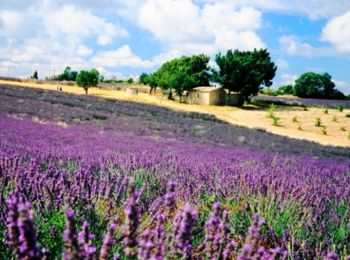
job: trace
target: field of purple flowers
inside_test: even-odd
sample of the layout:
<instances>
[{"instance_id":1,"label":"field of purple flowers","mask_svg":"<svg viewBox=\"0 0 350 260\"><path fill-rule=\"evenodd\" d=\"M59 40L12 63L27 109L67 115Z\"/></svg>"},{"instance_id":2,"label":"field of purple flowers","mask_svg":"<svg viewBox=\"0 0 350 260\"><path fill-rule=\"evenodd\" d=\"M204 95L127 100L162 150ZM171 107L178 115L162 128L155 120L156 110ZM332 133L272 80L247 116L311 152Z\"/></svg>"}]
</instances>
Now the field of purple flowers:
<instances>
[{"instance_id":1,"label":"field of purple flowers","mask_svg":"<svg viewBox=\"0 0 350 260\"><path fill-rule=\"evenodd\" d=\"M229 125L206 115L175 112L162 108L38 90L0 86L0 258L37 259L43 258L84 259L165 259L308 259L315 258L336 259L350 254L350 149L327 147Z\"/></svg>"}]
</instances>

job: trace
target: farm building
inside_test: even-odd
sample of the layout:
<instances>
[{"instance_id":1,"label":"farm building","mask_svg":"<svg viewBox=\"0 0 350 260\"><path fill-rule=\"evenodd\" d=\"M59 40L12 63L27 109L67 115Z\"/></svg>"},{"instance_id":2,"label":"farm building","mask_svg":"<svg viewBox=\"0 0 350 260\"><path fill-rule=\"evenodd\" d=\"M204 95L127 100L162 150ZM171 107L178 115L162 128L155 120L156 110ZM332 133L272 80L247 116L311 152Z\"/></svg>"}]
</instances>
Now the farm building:
<instances>
[{"instance_id":1,"label":"farm building","mask_svg":"<svg viewBox=\"0 0 350 260\"><path fill-rule=\"evenodd\" d=\"M225 99L225 94L222 88L213 87L209 86L201 86L193 89L183 94L186 94L181 97L183 102L190 104L211 105L216 105L223 104Z\"/></svg>"}]
</instances>

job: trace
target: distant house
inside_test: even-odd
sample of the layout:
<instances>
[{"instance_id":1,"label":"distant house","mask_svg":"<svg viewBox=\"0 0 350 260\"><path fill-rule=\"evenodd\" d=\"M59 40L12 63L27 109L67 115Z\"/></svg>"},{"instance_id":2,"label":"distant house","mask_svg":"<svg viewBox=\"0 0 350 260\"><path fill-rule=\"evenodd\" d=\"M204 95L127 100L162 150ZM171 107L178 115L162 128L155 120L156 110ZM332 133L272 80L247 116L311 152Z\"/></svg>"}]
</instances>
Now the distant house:
<instances>
[{"instance_id":1,"label":"distant house","mask_svg":"<svg viewBox=\"0 0 350 260\"><path fill-rule=\"evenodd\" d=\"M225 93L222 88L213 87L209 86L201 86L193 89L184 93L185 94L181 97L181 101L185 103L191 104L210 105L217 105L224 104L225 102Z\"/></svg>"}]
</instances>

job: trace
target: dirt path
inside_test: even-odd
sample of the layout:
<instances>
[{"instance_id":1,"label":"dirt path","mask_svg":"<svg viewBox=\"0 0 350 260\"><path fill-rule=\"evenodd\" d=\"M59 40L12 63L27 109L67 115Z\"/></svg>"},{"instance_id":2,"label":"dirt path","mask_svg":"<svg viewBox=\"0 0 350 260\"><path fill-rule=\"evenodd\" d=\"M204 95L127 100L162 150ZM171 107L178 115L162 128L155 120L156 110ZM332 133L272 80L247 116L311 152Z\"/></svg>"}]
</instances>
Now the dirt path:
<instances>
[{"instance_id":1,"label":"dirt path","mask_svg":"<svg viewBox=\"0 0 350 260\"><path fill-rule=\"evenodd\" d=\"M304 139L320 143L326 145L333 145L337 146L350 147L350 142L349 138L350 130L350 117L346 117L346 114L350 113L349 109L340 112L334 109L329 109L327 115L323 109L317 108L309 108L307 112L304 109L296 107L277 107L275 115L280 118L280 126L272 126L272 119L268 118L266 110L257 108L252 106L243 109L227 106L210 106L181 104L175 101L168 101L165 97L150 95L142 93L132 97L128 96L125 91L121 91L91 88L88 95L92 95L106 98L131 101L170 108L175 110L193 112L207 113L215 116L220 119L236 125L245 126L251 128L260 128L272 133L299 139ZM0 84L14 85L52 90L56 90L56 85L50 84L23 83L0 80ZM84 95L84 89L74 86L63 86L63 91L69 93ZM325 127L324 129L315 126L316 118L320 118L322 123ZM295 117L298 123L292 121Z\"/></svg>"}]
</instances>

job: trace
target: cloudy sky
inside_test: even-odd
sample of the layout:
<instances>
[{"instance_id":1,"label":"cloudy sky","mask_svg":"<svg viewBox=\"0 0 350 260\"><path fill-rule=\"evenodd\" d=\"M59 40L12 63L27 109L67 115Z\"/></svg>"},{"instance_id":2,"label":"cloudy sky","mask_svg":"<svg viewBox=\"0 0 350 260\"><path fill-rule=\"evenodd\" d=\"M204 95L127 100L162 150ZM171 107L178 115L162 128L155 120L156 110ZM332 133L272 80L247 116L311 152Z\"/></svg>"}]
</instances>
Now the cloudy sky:
<instances>
[{"instance_id":1,"label":"cloudy sky","mask_svg":"<svg viewBox=\"0 0 350 260\"><path fill-rule=\"evenodd\" d=\"M250 50L256 48L268 48L273 59L279 66L274 86L293 82L297 76L306 71L329 72L340 90L350 94L350 0L170 0L55 0L0 0L0 75L27 77L37 69L41 78L62 72L65 66L69 65L74 70L96 67L107 77L125 78L156 70L163 62L182 55L204 53L213 57L219 51L223 52L229 49Z\"/></svg>"}]
</instances>

